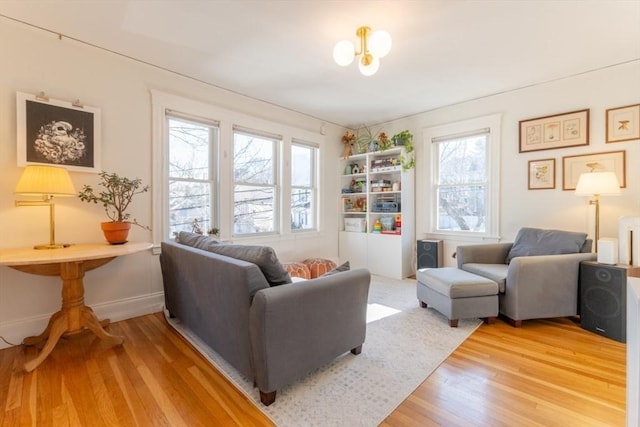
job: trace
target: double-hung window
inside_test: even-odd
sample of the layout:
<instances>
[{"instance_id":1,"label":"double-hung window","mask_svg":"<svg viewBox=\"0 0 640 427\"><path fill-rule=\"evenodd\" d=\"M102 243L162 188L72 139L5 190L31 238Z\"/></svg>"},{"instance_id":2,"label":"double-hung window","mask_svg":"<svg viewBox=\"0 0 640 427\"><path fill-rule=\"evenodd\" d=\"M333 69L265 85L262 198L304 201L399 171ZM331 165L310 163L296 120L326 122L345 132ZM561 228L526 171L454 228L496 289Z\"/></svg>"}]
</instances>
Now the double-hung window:
<instances>
[{"instance_id":1,"label":"double-hung window","mask_svg":"<svg viewBox=\"0 0 640 427\"><path fill-rule=\"evenodd\" d=\"M279 201L278 170L278 155L282 142L282 137L240 128L234 126L233 133L233 171L234 187L233 228L235 235L278 233L279 228Z\"/></svg>"},{"instance_id":2,"label":"double-hung window","mask_svg":"<svg viewBox=\"0 0 640 427\"><path fill-rule=\"evenodd\" d=\"M316 213L317 211L317 177L317 158L318 148L314 146L300 142L294 141L291 145L291 228L293 232L297 231L317 229Z\"/></svg>"},{"instance_id":3,"label":"double-hung window","mask_svg":"<svg viewBox=\"0 0 640 427\"><path fill-rule=\"evenodd\" d=\"M203 232L216 225L216 194L215 169L216 161L215 154L219 131L217 123L191 117L173 112L167 112L165 117L168 141L168 185L169 227L171 236L180 231L192 231L194 224L199 226Z\"/></svg>"},{"instance_id":4,"label":"double-hung window","mask_svg":"<svg viewBox=\"0 0 640 427\"><path fill-rule=\"evenodd\" d=\"M498 187L499 161L498 154L500 127L500 117L496 115L426 130L427 141L431 146L432 185L431 204L431 232L483 236L497 236L498 212Z\"/></svg>"}]
</instances>

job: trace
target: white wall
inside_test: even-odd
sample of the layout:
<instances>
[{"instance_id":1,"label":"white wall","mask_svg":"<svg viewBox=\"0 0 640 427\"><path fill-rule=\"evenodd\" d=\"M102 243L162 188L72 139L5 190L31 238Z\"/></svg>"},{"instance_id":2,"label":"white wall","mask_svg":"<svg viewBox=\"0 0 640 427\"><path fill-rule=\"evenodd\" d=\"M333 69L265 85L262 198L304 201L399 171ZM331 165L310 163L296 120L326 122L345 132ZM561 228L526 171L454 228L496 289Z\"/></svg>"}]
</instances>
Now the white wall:
<instances>
[{"instance_id":1,"label":"white wall","mask_svg":"<svg viewBox=\"0 0 640 427\"><path fill-rule=\"evenodd\" d=\"M0 51L3 55L0 73L0 200L0 249L31 246L48 240L48 211L44 208L14 207L14 189L22 170L16 164L16 91L34 94L44 91L48 97L68 101L80 100L84 104L100 108L102 113L102 169L141 179L146 183L152 182L152 134L150 90L155 89L317 133L323 123L319 120L194 81L129 59L18 24L0 19ZM150 252L121 257L85 276L85 299L99 314L117 320L160 309L162 302L162 288L158 258ZM41 332L49 316L60 307L60 279L26 274L0 266L0 335L13 342L20 342L25 335ZM325 142L321 148L322 163L321 170L323 231L310 237L295 237L260 240L274 247L282 260L299 259L310 256L337 257L337 221L336 208L337 174L331 164L340 154L342 129L327 123ZM60 242L86 243L104 241L98 224L106 219L101 207L80 202L76 199L59 199L56 205L56 240ZM146 193L134 201L132 216L146 224L152 224L151 194ZM96 184L96 174L71 172L77 190L85 183ZM151 233L134 226L130 239L151 241Z\"/></svg>"},{"instance_id":2,"label":"white wall","mask_svg":"<svg viewBox=\"0 0 640 427\"><path fill-rule=\"evenodd\" d=\"M626 186L619 197L601 197L600 237L617 237L617 219L621 216L640 215L640 140L605 144L605 109L640 103L640 60L632 63L613 67L440 109L384 124L384 130L389 134L405 128L413 131L416 148L416 235L418 239L437 236L428 235L429 189L420 184L427 182L426 145L422 138L422 129L496 113L502 114L501 169L500 192L501 196L499 231L502 240L511 241L521 226L560 229L593 233L593 211L588 205L588 198L575 196L572 191L562 191L562 157L582 154L626 150ZM583 109L590 108L590 144L586 146L523 153L519 153L518 121L522 120ZM527 190L527 175L528 160L556 158L556 188L548 190ZM445 239L445 265L454 265L454 261L450 256L462 241Z\"/></svg>"}]
</instances>

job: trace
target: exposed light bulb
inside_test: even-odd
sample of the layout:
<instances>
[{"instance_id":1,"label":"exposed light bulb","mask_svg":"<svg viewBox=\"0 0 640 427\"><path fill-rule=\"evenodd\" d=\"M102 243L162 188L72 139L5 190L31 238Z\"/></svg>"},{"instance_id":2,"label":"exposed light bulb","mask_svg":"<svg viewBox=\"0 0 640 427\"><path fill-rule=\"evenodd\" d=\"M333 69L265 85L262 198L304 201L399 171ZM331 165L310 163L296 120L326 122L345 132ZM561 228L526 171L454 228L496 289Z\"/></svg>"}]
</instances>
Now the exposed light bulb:
<instances>
[{"instance_id":1,"label":"exposed light bulb","mask_svg":"<svg viewBox=\"0 0 640 427\"><path fill-rule=\"evenodd\" d=\"M378 70L380 65L380 63L379 59L375 56L370 55L371 59L371 62L367 65L364 64L363 61L359 61L358 66L361 73L365 76L371 76L375 74Z\"/></svg>"},{"instance_id":2,"label":"exposed light bulb","mask_svg":"<svg viewBox=\"0 0 640 427\"><path fill-rule=\"evenodd\" d=\"M342 66L346 66L350 65L353 61L355 56L355 48L352 42L348 40L342 40L336 44L333 50L333 56L334 60L338 65Z\"/></svg>"},{"instance_id":3,"label":"exposed light bulb","mask_svg":"<svg viewBox=\"0 0 640 427\"><path fill-rule=\"evenodd\" d=\"M382 58L387 55L390 51L392 45L392 41L391 37L388 32L379 30L372 33L369 38L368 43L368 48L371 54L378 58Z\"/></svg>"}]
</instances>

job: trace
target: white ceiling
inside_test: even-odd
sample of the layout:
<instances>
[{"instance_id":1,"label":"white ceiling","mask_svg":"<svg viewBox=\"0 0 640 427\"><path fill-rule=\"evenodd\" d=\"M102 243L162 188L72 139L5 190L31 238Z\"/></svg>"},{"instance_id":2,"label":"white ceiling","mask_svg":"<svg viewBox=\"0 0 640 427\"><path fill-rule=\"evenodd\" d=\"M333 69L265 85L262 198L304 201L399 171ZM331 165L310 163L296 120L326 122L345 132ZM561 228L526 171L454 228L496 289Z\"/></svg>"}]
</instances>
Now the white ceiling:
<instances>
[{"instance_id":1,"label":"white ceiling","mask_svg":"<svg viewBox=\"0 0 640 427\"><path fill-rule=\"evenodd\" d=\"M128 56L209 84L347 127L374 124L486 96L640 59L640 0L425 0L421 1L255 0L166 1L116 0L0 0L0 15ZM394 40L391 53L381 60L380 70L372 77L361 76L355 63L341 68L332 61L332 47L341 39L356 41L355 29L362 25L388 30Z\"/></svg>"}]
</instances>

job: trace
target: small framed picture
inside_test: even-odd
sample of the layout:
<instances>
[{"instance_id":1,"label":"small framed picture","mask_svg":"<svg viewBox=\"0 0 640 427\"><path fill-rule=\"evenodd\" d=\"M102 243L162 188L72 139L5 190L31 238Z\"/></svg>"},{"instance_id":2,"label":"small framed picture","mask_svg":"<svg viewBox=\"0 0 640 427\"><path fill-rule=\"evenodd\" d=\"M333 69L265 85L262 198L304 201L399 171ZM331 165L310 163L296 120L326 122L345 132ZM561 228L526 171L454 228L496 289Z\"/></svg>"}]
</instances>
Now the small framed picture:
<instances>
[{"instance_id":1,"label":"small framed picture","mask_svg":"<svg viewBox=\"0 0 640 427\"><path fill-rule=\"evenodd\" d=\"M625 106L606 110L606 143L621 142L621 141L640 140L640 104Z\"/></svg>"},{"instance_id":2,"label":"small framed picture","mask_svg":"<svg viewBox=\"0 0 640 427\"><path fill-rule=\"evenodd\" d=\"M519 121L519 153L526 152L586 145L589 145L589 109L582 110Z\"/></svg>"},{"instance_id":3,"label":"small framed picture","mask_svg":"<svg viewBox=\"0 0 640 427\"><path fill-rule=\"evenodd\" d=\"M557 186L555 185L556 177L555 179L556 171L556 163L555 158L548 159L532 160L528 162L528 190L549 189L553 189Z\"/></svg>"},{"instance_id":4,"label":"small framed picture","mask_svg":"<svg viewBox=\"0 0 640 427\"><path fill-rule=\"evenodd\" d=\"M37 164L53 166L61 166L74 171L100 173L100 136L101 132L100 109L93 107L47 98L42 95L34 95L18 92L16 96L17 106L17 160L18 166Z\"/></svg>"},{"instance_id":5,"label":"small framed picture","mask_svg":"<svg viewBox=\"0 0 640 427\"><path fill-rule=\"evenodd\" d=\"M626 152L622 150L618 151L605 152L563 157L563 190L575 190L578 181L581 174L592 171L602 172L606 171L610 171L615 173L621 188L626 188Z\"/></svg>"}]
</instances>

